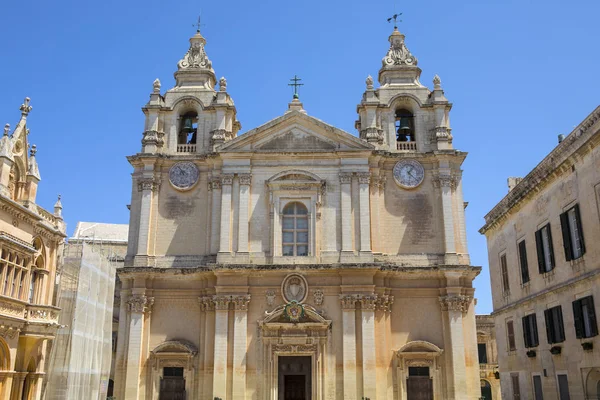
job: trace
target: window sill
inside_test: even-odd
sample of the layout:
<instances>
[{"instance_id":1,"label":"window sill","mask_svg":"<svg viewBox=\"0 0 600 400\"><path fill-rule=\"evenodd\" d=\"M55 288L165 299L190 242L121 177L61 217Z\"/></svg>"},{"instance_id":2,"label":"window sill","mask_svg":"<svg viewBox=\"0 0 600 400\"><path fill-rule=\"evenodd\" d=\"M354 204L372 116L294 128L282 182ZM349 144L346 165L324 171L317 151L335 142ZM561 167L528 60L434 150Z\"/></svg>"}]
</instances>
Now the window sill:
<instances>
[{"instance_id":1,"label":"window sill","mask_svg":"<svg viewBox=\"0 0 600 400\"><path fill-rule=\"evenodd\" d=\"M555 266L552 270L545 272L542 275L547 284L553 281L556 273L556 268Z\"/></svg>"},{"instance_id":2,"label":"window sill","mask_svg":"<svg viewBox=\"0 0 600 400\"><path fill-rule=\"evenodd\" d=\"M576 272L580 272L580 271L585 269L585 263L584 256L586 255L581 255L579 258L572 260L569 262L573 271Z\"/></svg>"},{"instance_id":3,"label":"window sill","mask_svg":"<svg viewBox=\"0 0 600 400\"><path fill-rule=\"evenodd\" d=\"M521 288L524 294L526 295L530 293L530 281L521 284Z\"/></svg>"}]
</instances>

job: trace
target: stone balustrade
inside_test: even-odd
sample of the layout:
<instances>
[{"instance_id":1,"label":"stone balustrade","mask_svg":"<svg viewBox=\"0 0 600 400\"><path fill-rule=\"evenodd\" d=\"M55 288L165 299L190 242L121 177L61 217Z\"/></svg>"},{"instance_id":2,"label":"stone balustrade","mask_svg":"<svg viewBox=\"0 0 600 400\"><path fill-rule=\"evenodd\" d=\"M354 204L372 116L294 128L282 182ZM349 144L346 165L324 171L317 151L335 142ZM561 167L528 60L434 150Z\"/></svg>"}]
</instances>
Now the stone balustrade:
<instances>
[{"instance_id":1,"label":"stone balustrade","mask_svg":"<svg viewBox=\"0 0 600 400\"><path fill-rule=\"evenodd\" d=\"M397 142L397 150L402 151L417 151L417 147L416 142Z\"/></svg>"},{"instance_id":2,"label":"stone balustrade","mask_svg":"<svg viewBox=\"0 0 600 400\"><path fill-rule=\"evenodd\" d=\"M197 145L195 144L178 144L177 147L177 153L196 153L197 149Z\"/></svg>"},{"instance_id":3,"label":"stone balustrade","mask_svg":"<svg viewBox=\"0 0 600 400\"><path fill-rule=\"evenodd\" d=\"M36 323L54 324L58 324L58 320L60 308L54 306L46 305L28 305L27 308L26 318L29 322Z\"/></svg>"}]
</instances>

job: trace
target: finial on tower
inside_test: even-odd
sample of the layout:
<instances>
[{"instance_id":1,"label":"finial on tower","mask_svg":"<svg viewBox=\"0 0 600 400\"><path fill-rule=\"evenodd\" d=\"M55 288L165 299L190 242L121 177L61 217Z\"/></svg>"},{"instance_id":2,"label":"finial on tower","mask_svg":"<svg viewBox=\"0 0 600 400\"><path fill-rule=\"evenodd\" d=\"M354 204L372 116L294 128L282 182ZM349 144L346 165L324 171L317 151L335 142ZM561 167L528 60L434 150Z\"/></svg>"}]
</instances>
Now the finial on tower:
<instances>
[{"instance_id":1,"label":"finial on tower","mask_svg":"<svg viewBox=\"0 0 600 400\"><path fill-rule=\"evenodd\" d=\"M196 28L196 32L199 33L200 33L200 28L203 26L205 26L205 24L202 24L201 21L201 13L198 17L197 22L191 26L195 26Z\"/></svg>"},{"instance_id":2,"label":"finial on tower","mask_svg":"<svg viewBox=\"0 0 600 400\"><path fill-rule=\"evenodd\" d=\"M61 200L61 196L59 193L58 198L54 206L54 216L58 217L62 217L62 210L63 208Z\"/></svg>"},{"instance_id":3,"label":"finial on tower","mask_svg":"<svg viewBox=\"0 0 600 400\"><path fill-rule=\"evenodd\" d=\"M373 89L374 81L371 75L368 75L365 82L366 84L367 89L369 90Z\"/></svg>"},{"instance_id":4,"label":"finial on tower","mask_svg":"<svg viewBox=\"0 0 600 400\"><path fill-rule=\"evenodd\" d=\"M6 123L4 127L4 131L3 136L8 136L8 135L10 128L10 124Z\"/></svg>"},{"instance_id":5,"label":"finial on tower","mask_svg":"<svg viewBox=\"0 0 600 400\"><path fill-rule=\"evenodd\" d=\"M31 157L35 157L35 156L37 152L37 146L34 144L33 144L30 149L30 155Z\"/></svg>"},{"instance_id":6,"label":"finial on tower","mask_svg":"<svg viewBox=\"0 0 600 400\"><path fill-rule=\"evenodd\" d=\"M225 77L221 77L219 81L219 91L223 92L227 91L227 81Z\"/></svg>"},{"instance_id":7,"label":"finial on tower","mask_svg":"<svg viewBox=\"0 0 600 400\"><path fill-rule=\"evenodd\" d=\"M154 80L153 85L153 89L154 93L160 93L161 85L161 83L159 79L158 78Z\"/></svg>"},{"instance_id":8,"label":"finial on tower","mask_svg":"<svg viewBox=\"0 0 600 400\"><path fill-rule=\"evenodd\" d=\"M434 89L435 90L441 89L441 81L440 77L436 74L433 79Z\"/></svg>"},{"instance_id":9,"label":"finial on tower","mask_svg":"<svg viewBox=\"0 0 600 400\"><path fill-rule=\"evenodd\" d=\"M289 86L293 86L294 88L294 92L293 99L299 99L298 91L298 87L301 86L305 85L301 83L297 83L303 79L297 77L297 75L294 75L294 78L291 78L290 81L294 82L287 85Z\"/></svg>"},{"instance_id":10,"label":"finial on tower","mask_svg":"<svg viewBox=\"0 0 600 400\"><path fill-rule=\"evenodd\" d=\"M29 105L30 101L30 99L31 98L27 97L24 99L24 103L20 106L20 110L21 110L23 116L27 116L28 114L32 109L33 108Z\"/></svg>"}]
</instances>

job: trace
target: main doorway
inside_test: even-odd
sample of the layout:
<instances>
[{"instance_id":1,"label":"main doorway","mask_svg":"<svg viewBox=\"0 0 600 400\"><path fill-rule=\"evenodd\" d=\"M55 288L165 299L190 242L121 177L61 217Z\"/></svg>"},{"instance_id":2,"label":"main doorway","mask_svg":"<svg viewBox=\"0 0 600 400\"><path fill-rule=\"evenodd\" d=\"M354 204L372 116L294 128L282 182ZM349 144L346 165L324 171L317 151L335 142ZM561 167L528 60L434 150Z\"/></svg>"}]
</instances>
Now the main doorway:
<instances>
[{"instance_id":1,"label":"main doorway","mask_svg":"<svg viewBox=\"0 0 600 400\"><path fill-rule=\"evenodd\" d=\"M429 373L429 367L409 367L409 372L407 380L407 400L433 400L433 383Z\"/></svg>"},{"instance_id":2,"label":"main doorway","mask_svg":"<svg viewBox=\"0 0 600 400\"><path fill-rule=\"evenodd\" d=\"M163 376L161 380L159 400L185 400L185 380L183 374L183 367L165 367L163 370Z\"/></svg>"},{"instance_id":3,"label":"main doorway","mask_svg":"<svg viewBox=\"0 0 600 400\"><path fill-rule=\"evenodd\" d=\"M311 380L311 356L278 356L278 400L311 400L312 383Z\"/></svg>"}]
</instances>

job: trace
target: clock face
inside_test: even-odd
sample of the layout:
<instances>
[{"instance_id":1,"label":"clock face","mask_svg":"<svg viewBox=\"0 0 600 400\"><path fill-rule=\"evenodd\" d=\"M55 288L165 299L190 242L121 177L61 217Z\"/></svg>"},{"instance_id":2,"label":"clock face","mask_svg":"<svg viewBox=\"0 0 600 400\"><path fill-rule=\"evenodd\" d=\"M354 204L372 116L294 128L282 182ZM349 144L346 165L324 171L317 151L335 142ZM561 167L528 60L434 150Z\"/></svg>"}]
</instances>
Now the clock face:
<instances>
[{"instance_id":1,"label":"clock face","mask_svg":"<svg viewBox=\"0 0 600 400\"><path fill-rule=\"evenodd\" d=\"M188 190L192 188L197 182L199 177L199 171L197 167L194 163L190 162L179 162L172 166L169 172L169 178L170 182L176 189L183 190Z\"/></svg>"},{"instance_id":2,"label":"clock face","mask_svg":"<svg viewBox=\"0 0 600 400\"><path fill-rule=\"evenodd\" d=\"M424 176L424 169L422 165L416 160L405 160L397 162L393 170L393 175L395 180L401 187L408 188L414 188L418 186L423 182Z\"/></svg>"}]
</instances>

